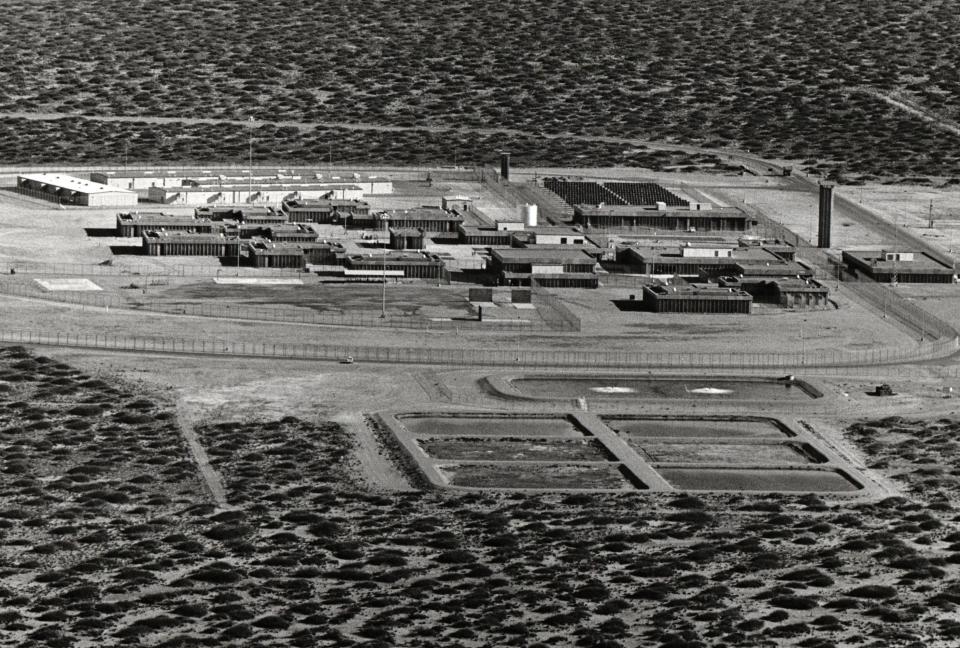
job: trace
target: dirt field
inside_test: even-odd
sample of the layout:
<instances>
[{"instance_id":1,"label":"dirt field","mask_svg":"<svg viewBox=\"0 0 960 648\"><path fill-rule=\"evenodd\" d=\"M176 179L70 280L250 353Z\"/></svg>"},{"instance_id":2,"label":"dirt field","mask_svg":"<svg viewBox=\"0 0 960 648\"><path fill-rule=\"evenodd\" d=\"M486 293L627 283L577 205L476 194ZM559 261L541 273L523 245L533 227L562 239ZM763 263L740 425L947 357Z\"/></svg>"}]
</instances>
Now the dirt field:
<instances>
[{"instance_id":1,"label":"dirt field","mask_svg":"<svg viewBox=\"0 0 960 648\"><path fill-rule=\"evenodd\" d=\"M842 286L839 293L834 292L835 285L831 285L831 294L839 305L839 309L795 312L784 310L771 310L751 315L679 314L621 311L612 303L640 290L631 288L601 289L565 289L559 292L568 306L582 320L582 330L604 340L607 345L651 346L661 351L759 351L763 349L798 350L829 349L871 349L897 343L902 337L902 333L847 296ZM749 348L744 349L743 339L749 340Z\"/></svg>"},{"instance_id":2,"label":"dirt field","mask_svg":"<svg viewBox=\"0 0 960 648\"><path fill-rule=\"evenodd\" d=\"M907 184L889 185L868 183L861 187L837 187L837 194L863 205L886 220L899 226L956 256L960 253L960 190L955 186L948 188L937 188ZM932 216L933 228L929 227Z\"/></svg>"},{"instance_id":3,"label":"dirt field","mask_svg":"<svg viewBox=\"0 0 960 648\"><path fill-rule=\"evenodd\" d=\"M812 193L796 191L780 191L763 189L724 187L715 191L718 197L725 197L732 206L740 205L744 202L760 211L774 221L780 223L806 240L815 243L817 239L818 197ZM836 248L882 245L886 242L884 238L853 221L837 215L834 219L831 231L831 245ZM706 191L715 192L710 187Z\"/></svg>"}]
</instances>

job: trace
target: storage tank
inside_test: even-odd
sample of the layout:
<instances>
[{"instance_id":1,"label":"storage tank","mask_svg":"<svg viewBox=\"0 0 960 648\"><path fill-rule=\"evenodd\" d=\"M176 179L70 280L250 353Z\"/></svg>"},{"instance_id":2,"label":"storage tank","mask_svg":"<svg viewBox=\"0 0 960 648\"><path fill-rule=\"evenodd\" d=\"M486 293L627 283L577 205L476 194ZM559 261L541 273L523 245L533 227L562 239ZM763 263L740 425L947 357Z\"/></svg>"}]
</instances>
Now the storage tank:
<instances>
[{"instance_id":1,"label":"storage tank","mask_svg":"<svg viewBox=\"0 0 960 648\"><path fill-rule=\"evenodd\" d=\"M526 227L536 227L538 222L538 206L535 204L525 204L521 206L521 217L522 221Z\"/></svg>"}]
</instances>

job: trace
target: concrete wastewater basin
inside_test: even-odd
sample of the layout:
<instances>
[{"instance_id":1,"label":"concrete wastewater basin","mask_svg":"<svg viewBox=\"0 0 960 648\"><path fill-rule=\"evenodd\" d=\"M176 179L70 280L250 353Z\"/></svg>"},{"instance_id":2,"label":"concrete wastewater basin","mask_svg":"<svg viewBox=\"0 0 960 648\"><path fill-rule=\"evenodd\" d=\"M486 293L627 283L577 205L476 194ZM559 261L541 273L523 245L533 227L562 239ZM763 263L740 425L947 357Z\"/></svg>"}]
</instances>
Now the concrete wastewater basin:
<instances>
[{"instance_id":1,"label":"concrete wastewater basin","mask_svg":"<svg viewBox=\"0 0 960 648\"><path fill-rule=\"evenodd\" d=\"M804 380L765 377L643 376L567 376L524 375L520 376L490 376L485 379L486 386L502 397L538 400L565 400L582 398L594 400L676 399L702 402L727 401L794 401L805 402L822 397L822 393Z\"/></svg>"},{"instance_id":2,"label":"concrete wastewater basin","mask_svg":"<svg viewBox=\"0 0 960 648\"><path fill-rule=\"evenodd\" d=\"M469 490L576 491L616 492L645 490L664 491L668 490L856 494L866 488L867 480L807 431L774 418L748 416L644 415L599 416L581 411L561 414L446 412L383 413L378 416L431 484L437 487Z\"/></svg>"}]
</instances>

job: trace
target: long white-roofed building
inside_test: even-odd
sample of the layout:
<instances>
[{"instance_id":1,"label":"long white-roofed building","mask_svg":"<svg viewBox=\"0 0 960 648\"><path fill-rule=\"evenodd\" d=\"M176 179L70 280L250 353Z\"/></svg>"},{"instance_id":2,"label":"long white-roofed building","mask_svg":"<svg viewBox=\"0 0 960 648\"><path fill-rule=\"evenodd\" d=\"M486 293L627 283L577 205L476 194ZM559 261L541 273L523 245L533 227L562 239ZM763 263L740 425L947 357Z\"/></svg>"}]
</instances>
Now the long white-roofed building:
<instances>
[{"instance_id":1,"label":"long white-roofed building","mask_svg":"<svg viewBox=\"0 0 960 648\"><path fill-rule=\"evenodd\" d=\"M61 204L70 205L113 207L136 207L138 203L138 195L134 191L102 184L60 173L35 173L18 175L17 180L17 189L19 193Z\"/></svg>"}]
</instances>

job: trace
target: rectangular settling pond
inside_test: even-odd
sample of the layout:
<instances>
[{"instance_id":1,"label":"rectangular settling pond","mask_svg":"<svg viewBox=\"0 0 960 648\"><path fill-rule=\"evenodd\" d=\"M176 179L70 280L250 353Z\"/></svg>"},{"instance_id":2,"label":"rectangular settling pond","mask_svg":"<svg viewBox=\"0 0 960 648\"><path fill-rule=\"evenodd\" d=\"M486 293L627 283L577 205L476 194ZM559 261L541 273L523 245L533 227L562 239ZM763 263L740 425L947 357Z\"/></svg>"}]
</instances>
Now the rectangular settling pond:
<instances>
[{"instance_id":1,"label":"rectangular settling pond","mask_svg":"<svg viewBox=\"0 0 960 648\"><path fill-rule=\"evenodd\" d=\"M655 468L657 472L674 487L681 490L726 490L759 491L820 492L845 492L859 490L863 487L839 471L817 470L783 470L700 468Z\"/></svg>"},{"instance_id":2,"label":"rectangular settling pond","mask_svg":"<svg viewBox=\"0 0 960 648\"><path fill-rule=\"evenodd\" d=\"M428 456L442 460L537 461L606 461L615 459L603 446L593 439L569 439L547 438L525 440L497 438L455 438L419 439L415 442Z\"/></svg>"},{"instance_id":3,"label":"rectangular settling pond","mask_svg":"<svg viewBox=\"0 0 960 648\"><path fill-rule=\"evenodd\" d=\"M793 436L786 428L780 425L773 419L752 419L731 417L726 419L695 418L685 419L629 418L601 417L604 423L623 436L650 438L662 438L669 437L714 439L718 438L771 439Z\"/></svg>"},{"instance_id":4,"label":"rectangular settling pond","mask_svg":"<svg viewBox=\"0 0 960 648\"><path fill-rule=\"evenodd\" d=\"M579 438L585 436L583 432L572 419L560 416L546 418L530 417L493 417L407 416L400 419L402 423L414 437L461 436L475 435L505 437L546 437Z\"/></svg>"},{"instance_id":5,"label":"rectangular settling pond","mask_svg":"<svg viewBox=\"0 0 960 648\"><path fill-rule=\"evenodd\" d=\"M818 392L802 381L784 382L775 379L674 377L675 376L642 378L620 377L584 377L576 378L554 377L523 377L514 379L509 382L521 395L537 398L566 399L580 398L653 399L680 399L704 401L731 400L753 400L762 401L779 400L804 401L821 396Z\"/></svg>"},{"instance_id":6,"label":"rectangular settling pond","mask_svg":"<svg viewBox=\"0 0 960 648\"><path fill-rule=\"evenodd\" d=\"M735 465L782 465L804 464L813 462L819 454L814 450L801 445L785 444L716 444L691 442L687 443L659 443L628 439L628 444L641 451L643 457L651 462L660 463L728 464Z\"/></svg>"},{"instance_id":7,"label":"rectangular settling pond","mask_svg":"<svg viewBox=\"0 0 960 648\"><path fill-rule=\"evenodd\" d=\"M573 465L569 464L449 464L436 466L439 472L447 478L451 486L504 489L627 489L644 488L644 485L631 478L616 464Z\"/></svg>"}]
</instances>

